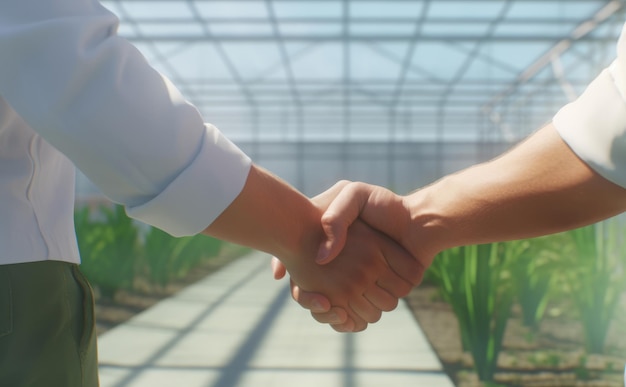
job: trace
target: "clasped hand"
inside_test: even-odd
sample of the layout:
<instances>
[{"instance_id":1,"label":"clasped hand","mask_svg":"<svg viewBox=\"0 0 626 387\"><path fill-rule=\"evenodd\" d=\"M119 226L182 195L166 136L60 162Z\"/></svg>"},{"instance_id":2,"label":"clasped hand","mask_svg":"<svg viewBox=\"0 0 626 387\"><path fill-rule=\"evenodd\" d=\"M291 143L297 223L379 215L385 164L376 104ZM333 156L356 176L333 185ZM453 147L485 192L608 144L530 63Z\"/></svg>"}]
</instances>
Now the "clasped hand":
<instances>
[{"instance_id":1,"label":"clasped hand","mask_svg":"<svg viewBox=\"0 0 626 387\"><path fill-rule=\"evenodd\" d=\"M399 298L406 296L412 288L420 283L429 260L420 260L416 249L412 245L409 210L401 197L384 188L361 183L341 181L325 192L312 199L313 203L325 213L321 219L324 235L315 264L304 267L287 268L275 257L271 259L275 279L282 279L288 270L291 277L292 298L303 307L310 310L314 319L321 323L327 323L338 332L354 332L364 330L369 323L377 322L384 311L390 311L396 308Z\"/></svg>"}]
</instances>

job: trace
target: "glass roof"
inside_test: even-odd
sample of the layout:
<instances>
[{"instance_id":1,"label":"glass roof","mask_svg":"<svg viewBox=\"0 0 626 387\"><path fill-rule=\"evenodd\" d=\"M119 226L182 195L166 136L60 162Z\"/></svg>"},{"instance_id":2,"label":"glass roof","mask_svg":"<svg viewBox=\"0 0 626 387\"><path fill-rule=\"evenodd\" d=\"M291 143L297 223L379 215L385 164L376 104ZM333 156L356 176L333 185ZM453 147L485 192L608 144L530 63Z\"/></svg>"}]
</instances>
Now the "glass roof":
<instances>
[{"instance_id":1,"label":"glass roof","mask_svg":"<svg viewBox=\"0 0 626 387\"><path fill-rule=\"evenodd\" d=\"M421 141L514 141L534 130L553 115L558 108L576 95L615 56L615 45L625 19L623 1L577 0L458 1L284 0L109 0L102 3L121 19L119 33L134 43L154 66L169 77L201 111L207 121L214 124L235 141Z\"/></svg>"}]
</instances>

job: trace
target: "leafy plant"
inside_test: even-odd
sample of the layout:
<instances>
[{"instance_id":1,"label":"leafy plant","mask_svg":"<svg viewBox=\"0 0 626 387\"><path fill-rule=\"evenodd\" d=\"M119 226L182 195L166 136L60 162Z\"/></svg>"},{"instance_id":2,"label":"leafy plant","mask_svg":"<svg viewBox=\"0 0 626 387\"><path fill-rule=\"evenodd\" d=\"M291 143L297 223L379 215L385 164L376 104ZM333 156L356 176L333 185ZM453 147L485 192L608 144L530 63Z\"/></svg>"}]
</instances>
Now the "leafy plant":
<instances>
[{"instance_id":1,"label":"leafy plant","mask_svg":"<svg viewBox=\"0 0 626 387\"><path fill-rule=\"evenodd\" d=\"M490 244L461 247L445 251L433 262L431 279L439 284L443 297L452 307L458 319L464 348L470 351L474 360L474 364L480 380L491 383L494 376L505 330L513 301L513 293L510 284L510 274L503 263L516 253L516 248L507 248L507 244Z\"/></svg>"},{"instance_id":2,"label":"leafy plant","mask_svg":"<svg viewBox=\"0 0 626 387\"><path fill-rule=\"evenodd\" d=\"M184 276L189 270L200 262L202 258L213 256L218 253L221 245L221 241L205 236L200 235L191 237L176 238L157 228L151 228L145 238L144 253L149 277L152 282L164 287L172 280Z\"/></svg>"},{"instance_id":3,"label":"leafy plant","mask_svg":"<svg viewBox=\"0 0 626 387\"><path fill-rule=\"evenodd\" d=\"M113 298L117 290L132 287L135 271L135 262L138 252L138 232L133 222L125 213L123 207L117 206L110 208L101 206L93 214L88 207L75 211L75 225L78 243L81 254L81 269L93 285L99 289L102 296L108 298Z\"/></svg>"}]
</instances>

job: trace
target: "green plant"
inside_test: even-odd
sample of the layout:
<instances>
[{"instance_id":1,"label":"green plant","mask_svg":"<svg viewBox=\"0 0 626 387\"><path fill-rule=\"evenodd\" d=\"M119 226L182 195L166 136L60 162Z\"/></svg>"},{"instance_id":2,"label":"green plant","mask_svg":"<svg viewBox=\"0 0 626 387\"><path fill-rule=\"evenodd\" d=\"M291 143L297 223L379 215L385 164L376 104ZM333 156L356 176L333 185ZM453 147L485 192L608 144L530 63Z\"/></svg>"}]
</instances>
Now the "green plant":
<instances>
[{"instance_id":1,"label":"green plant","mask_svg":"<svg viewBox=\"0 0 626 387\"><path fill-rule=\"evenodd\" d=\"M505 330L513 301L513 293L510 284L510 274L503 263L515 253L514 247L507 250L507 245L494 243L481 245L460 247L443 252L433 263L431 276L432 280L439 284L443 297L452 307L458 319L464 348L470 351L474 360L474 365L481 381L489 382L493 380Z\"/></svg>"},{"instance_id":2,"label":"green plant","mask_svg":"<svg viewBox=\"0 0 626 387\"><path fill-rule=\"evenodd\" d=\"M135 271L135 264L138 253L138 231L132 220L126 215L123 207L117 206L110 208L102 206L92 213L87 207L75 211L75 225L78 243L81 256L81 269L93 285L98 288L102 296L106 298L113 298L117 290L132 287Z\"/></svg>"},{"instance_id":3,"label":"green plant","mask_svg":"<svg viewBox=\"0 0 626 387\"><path fill-rule=\"evenodd\" d=\"M570 231L576 250L573 257L575 262L568 271L568 279L572 297L580 315L585 341L586 350L590 353L603 353L606 338L620 295L626 288L626 276L624 272L624 261L621 251L620 225L617 218L600 223Z\"/></svg>"},{"instance_id":4,"label":"green plant","mask_svg":"<svg viewBox=\"0 0 626 387\"><path fill-rule=\"evenodd\" d=\"M460 306L455 307L455 304L461 304L465 302L465 298L463 295L463 290L460 285L466 263L463 259L462 252L463 247L455 247L441 252L434 260L426 274L430 281L437 286L440 297L452 307L458 319L457 309L462 308ZM459 325L462 344L464 351L469 351L469 346L464 336L463 328Z\"/></svg>"},{"instance_id":5,"label":"green plant","mask_svg":"<svg viewBox=\"0 0 626 387\"><path fill-rule=\"evenodd\" d=\"M578 365L575 369L574 372L577 378L577 379L584 380L589 380L590 378L590 373L588 368L587 367L587 357L583 354L579 359Z\"/></svg>"},{"instance_id":6,"label":"green plant","mask_svg":"<svg viewBox=\"0 0 626 387\"><path fill-rule=\"evenodd\" d=\"M548 365L554 368L558 368L560 365L562 360L560 354L556 353L551 353L547 355L546 360L547 365Z\"/></svg>"},{"instance_id":7,"label":"green plant","mask_svg":"<svg viewBox=\"0 0 626 387\"><path fill-rule=\"evenodd\" d=\"M210 257L215 255L219 252L221 245L221 241L207 236L200 235L192 237L188 237L176 238L157 228L153 228L146 234L144 248L144 261L148 269L148 273L150 280L154 283L164 287L172 280L184 276L191 268L195 266L205 257Z\"/></svg>"},{"instance_id":8,"label":"green plant","mask_svg":"<svg viewBox=\"0 0 626 387\"><path fill-rule=\"evenodd\" d=\"M550 296L550 290L553 283L563 249L563 233L550 236L526 240L507 242L517 251L514 258L509 263L511 268L516 297L521 307L523 325L536 330L545 312Z\"/></svg>"}]
</instances>

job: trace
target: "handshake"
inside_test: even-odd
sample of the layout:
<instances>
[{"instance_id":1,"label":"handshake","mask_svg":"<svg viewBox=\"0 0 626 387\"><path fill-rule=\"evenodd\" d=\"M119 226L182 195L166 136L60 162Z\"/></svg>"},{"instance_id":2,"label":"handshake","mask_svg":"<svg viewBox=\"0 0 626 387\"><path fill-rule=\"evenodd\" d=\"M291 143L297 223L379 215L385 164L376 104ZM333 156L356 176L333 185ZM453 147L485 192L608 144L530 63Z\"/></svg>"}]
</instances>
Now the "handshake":
<instances>
[{"instance_id":1,"label":"handshake","mask_svg":"<svg viewBox=\"0 0 626 387\"><path fill-rule=\"evenodd\" d=\"M312 315L318 322L330 324L338 332L354 332L364 330L368 324L379 320L383 311L390 311L396 308L399 298L406 296L412 288L420 283L424 273L432 260L433 255L419 249L412 238L410 209L404 198L384 188L361 183L342 181L310 201L323 212L321 219L322 234L314 261L305 262L285 260L284 265L276 256L271 259L275 279L283 278L288 269L291 276L292 297L303 307L311 310Z\"/></svg>"},{"instance_id":2,"label":"handshake","mask_svg":"<svg viewBox=\"0 0 626 387\"><path fill-rule=\"evenodd\" d=\"M313 313L313 317L320 322L330 324L336 331L351 332L364 330L368 324L379 320L383 311L391 311L398 305L398 299L406 295L420 282L436 251L435 245L429 243L429 249L416 242L430 239L426 234L430 227L419 224L411 213L412 199L420 197L421 190L407 197L399 196L384 188L361 183L342 181L313 199L307 198L288 184L260 167L252 165L245 184L239 195L204 232L208 235L266 252L276 257L273 261L274 277L278 279L289 273L292 281L292 293L295 300Z\"/></svg>"}]
</instances>

